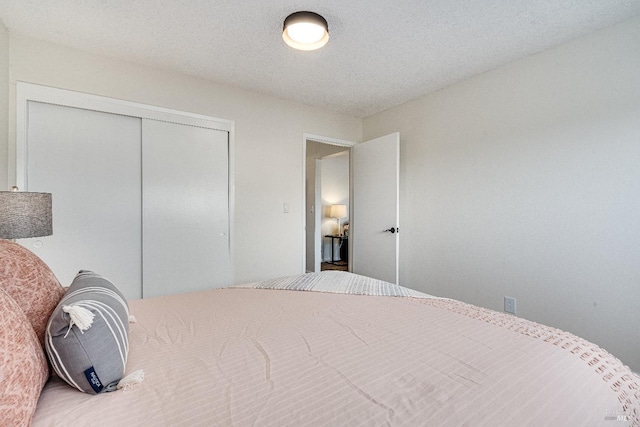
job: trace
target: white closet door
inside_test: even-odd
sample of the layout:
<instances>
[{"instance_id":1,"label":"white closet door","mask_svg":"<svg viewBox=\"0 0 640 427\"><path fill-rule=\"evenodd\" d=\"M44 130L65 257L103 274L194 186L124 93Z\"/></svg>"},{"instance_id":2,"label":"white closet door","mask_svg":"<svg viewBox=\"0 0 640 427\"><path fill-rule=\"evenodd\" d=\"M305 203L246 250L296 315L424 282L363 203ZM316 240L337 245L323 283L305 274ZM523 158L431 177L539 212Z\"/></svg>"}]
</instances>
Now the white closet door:
<instances>
[{"instance_id":1,"label":"white closet door","mask_svg":"<svg viewBox=\"0 0 640 427\"><path fill-rule=\"evenodd\" d=\"M229 244L228 132L144 119L142 125L143 168L143 297L148 297L220 287L232 284Z\"/></svg>"},{"instance_id":2,"label":"white closet door","mask_svg":"<svg viewBox=\"0 0 640 427\"><path fill-rule=\"evenodd\" d=\"M140 147L141 119L36 102L28 102L27 177L28 191L52 192L53 216L53 236L19 241L37 254L47 263L64 286L68 286L79 269L93 270L112 280L123 292L127 298L141 298L141 204Z\"/></svg>"}]
</instances>

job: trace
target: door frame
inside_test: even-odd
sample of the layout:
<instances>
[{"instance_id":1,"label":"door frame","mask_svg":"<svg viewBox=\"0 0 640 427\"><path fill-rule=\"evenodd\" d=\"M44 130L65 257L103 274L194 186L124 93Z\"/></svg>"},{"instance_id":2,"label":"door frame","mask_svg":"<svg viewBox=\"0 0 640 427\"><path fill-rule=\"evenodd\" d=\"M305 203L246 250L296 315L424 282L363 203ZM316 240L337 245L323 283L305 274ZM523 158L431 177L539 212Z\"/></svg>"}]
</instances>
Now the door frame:
<instances>
[{"instance_id":1,"label":"door frame","mask_svg":"<svg viewBox=\"0 0 640 427\"><path fill-rule=\"evenodd\" d=\"M28 105L31 101L133 117L143 118L224 131L228 132L228 187L229 221L229 248L231 277L235 282L235 229L234 225L235 197L235 124L233 120L224 119L151 105L69 90L56 88L18 81L16 85L16 134L15 157L15 183L21 191L28 191L27 173Z\"/></svg>"},{"instance_id":2,"label":"door frame","mask_svg":"<svg viewBox=\"0 0 640 427\"><path fill-rule=\"evenodd\" d=\"M357 142L307 133L303 133L302 144L302 202L301 206L303 206L302 213L302 256L301 273L306 273L306 263L307 259L306 252L307 247L306 230L306 222L307 208L308 210L306 199L306 168L307 142L311 141L348 148L349 150L358 143ZM352 197L352 190L351 181L350 179L349 190L350 199ZM350 154L349 176L351 177L351 156ZM350 270L351 257L349 257L349 268ZM349 247L349 251L351 251L351 244Z\"/></svg>"}]
</instances>

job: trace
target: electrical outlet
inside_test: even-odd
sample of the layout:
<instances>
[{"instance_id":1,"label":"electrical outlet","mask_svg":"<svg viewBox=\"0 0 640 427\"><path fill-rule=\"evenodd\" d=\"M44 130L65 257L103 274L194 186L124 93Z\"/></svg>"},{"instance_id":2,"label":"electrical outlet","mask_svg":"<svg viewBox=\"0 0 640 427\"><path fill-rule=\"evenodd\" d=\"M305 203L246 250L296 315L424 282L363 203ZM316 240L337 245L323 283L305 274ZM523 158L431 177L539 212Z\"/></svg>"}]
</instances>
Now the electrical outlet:
<instances>
[{"instance_id":1,"label":"electrical outlet","mask_svg":"<svg viewBox=\"0 0 640 427\"><path fill-rule=\"evenodd\" d=\"M283 205L283 213L289 213L289 204L286 202L284 202Z\"/></svg>"},{"instance_id":2,"label":"electrical outlet","mask_svg":"<svg viewBox=\"0 0 640 427\"><path fill-rule=\"evenodd\" d=\"M508 313L515 314L516 314L516 299L512 297L509 297L505 296L504 299L504 311Z\"/></svg>"}]
</instances>

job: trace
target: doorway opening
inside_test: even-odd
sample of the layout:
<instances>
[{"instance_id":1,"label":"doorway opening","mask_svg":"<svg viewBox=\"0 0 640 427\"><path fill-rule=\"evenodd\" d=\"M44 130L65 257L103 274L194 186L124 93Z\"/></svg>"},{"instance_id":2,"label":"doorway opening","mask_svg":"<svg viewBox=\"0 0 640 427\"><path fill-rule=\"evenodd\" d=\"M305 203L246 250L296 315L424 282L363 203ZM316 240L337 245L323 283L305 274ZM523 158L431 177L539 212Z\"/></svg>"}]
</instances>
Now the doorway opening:
<instances>
[{"instance_id":1,"label":"doorway opening","mask_svg":"<svg viewBox=\"0 0 640 427\"><path fill-rule=\"evenodd\" d=\"M350 271L349 255L350 249L348 244L350 221L350 149L355 143L353 142L305 134L303 147L304 157L304 225L303 272L318 272L324 270L339 270Z\"/></svg>"}]
</instances>

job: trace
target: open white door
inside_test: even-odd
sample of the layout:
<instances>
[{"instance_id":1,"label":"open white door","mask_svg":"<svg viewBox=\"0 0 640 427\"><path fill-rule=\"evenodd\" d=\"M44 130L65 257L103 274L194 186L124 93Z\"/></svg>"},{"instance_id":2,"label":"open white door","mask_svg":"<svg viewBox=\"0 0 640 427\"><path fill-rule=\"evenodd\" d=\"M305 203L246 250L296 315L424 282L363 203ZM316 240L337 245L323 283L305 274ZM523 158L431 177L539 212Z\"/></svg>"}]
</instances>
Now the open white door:
<instances>
[{"instance_id":1,"label":"open white door","mask_svg":"<svg viewBox=\"0 0 640 427\"><path fill-rule=\"evenodd\" d=\"M399 156L399 133L394 133L355 145L352 149L353 186L351 239L352 249L352 272L397 284L399 280Z\"/></svg>"}]
</instances>

